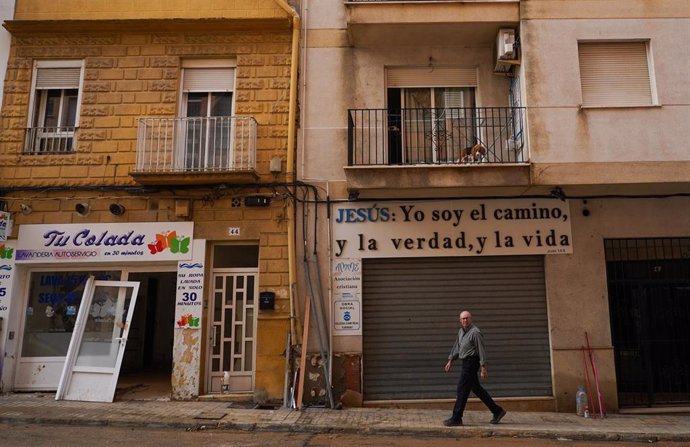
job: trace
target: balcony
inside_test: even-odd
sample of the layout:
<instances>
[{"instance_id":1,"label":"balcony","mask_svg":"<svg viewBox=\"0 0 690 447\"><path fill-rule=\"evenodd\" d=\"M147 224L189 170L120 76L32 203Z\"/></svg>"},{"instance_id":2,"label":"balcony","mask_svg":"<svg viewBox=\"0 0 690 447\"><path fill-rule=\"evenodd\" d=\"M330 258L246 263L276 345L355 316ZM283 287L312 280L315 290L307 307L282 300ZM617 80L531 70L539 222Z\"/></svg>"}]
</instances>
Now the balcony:
<instances>
[{"instance_id":1,"label":"balcony","mask_svg":"<svg viewBox=\"0 0 690 447\"><path fill-rule=\"evenodd\" d=\"M477 108L403 109L349 109L348 122L348 166L346 173L349 189L375 189L474 186L516 186L527 184L529 177L529 168L524 129L525 107L481 107Z\"/></svg>"},{"instance_id":2,"label":"balcony","mask_svg":"<svg viewBox=\"0 0 690 447\"><path fill-rule=\"evenodd\" d=\"M161 118L139 118L138 123L137 157L135 171L130 174L141 184L187 184L242 183L255 182L258 178L256 171L256 131L257 123L253 117L241 116L221 116L215 117Z\"/></svg>"},{"instance_id":3,"label":"balcony","mask_svg":"<svg viewBox=\"0 0 690 447\"><path fill-rule=\"evenodd\" d=\"M354 46L376 46L433 44L440 42L461 42L465 45L491 43L500 27L515 27L519 24L520 0L443 0L439 1L429 0L403 1L381 0L346 0L348 33Z\"/></svg>"},{"instance_id":4,"label":"balcony","mask_svg":"<svg viewBox=\"0 0 690 447\"><path fill-rule=\"evenodd\" d=\"M60 127L34 127L26 129L26 133L24 153L29 154L62 154L74 152L75 142L77 127L71 126L62 126Z\"/></svg>"}]
</instances>

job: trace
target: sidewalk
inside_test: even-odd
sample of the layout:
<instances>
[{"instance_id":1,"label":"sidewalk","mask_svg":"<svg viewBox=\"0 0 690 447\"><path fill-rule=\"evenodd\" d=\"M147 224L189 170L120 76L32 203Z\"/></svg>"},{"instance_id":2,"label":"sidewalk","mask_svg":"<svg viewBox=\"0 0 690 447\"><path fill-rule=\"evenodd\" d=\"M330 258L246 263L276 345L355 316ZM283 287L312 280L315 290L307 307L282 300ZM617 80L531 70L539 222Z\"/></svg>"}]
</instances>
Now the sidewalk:
<instances>
[{"instance_id":1,"label":"sidewalk","mask_svg":"<svg viewBox=\"0 0 690 447\"><path fill-rule=\"evenodd\" d=\"M228 402L168 401L119 401L112 403L99 403L64 401L56 402L53 394L45 393L21 394L0 395L0 423L30 423L190 429L232 429L265 431L324 432L358 433L384 435L399 435L473 437L525 437L580 440L642 441L646 442L663 441L690 442L690 415L611 415L604 419L586 419L573 414L524 412L509 412L499 425L488 424L491 415L487 412L466 412L463 427L444 427L441 422L448 417L447 411L422 409L358 408L338 410L311 408L300 411L284 409L269 410L232 408L235 404Z\"/></svg>"}]
</instances>

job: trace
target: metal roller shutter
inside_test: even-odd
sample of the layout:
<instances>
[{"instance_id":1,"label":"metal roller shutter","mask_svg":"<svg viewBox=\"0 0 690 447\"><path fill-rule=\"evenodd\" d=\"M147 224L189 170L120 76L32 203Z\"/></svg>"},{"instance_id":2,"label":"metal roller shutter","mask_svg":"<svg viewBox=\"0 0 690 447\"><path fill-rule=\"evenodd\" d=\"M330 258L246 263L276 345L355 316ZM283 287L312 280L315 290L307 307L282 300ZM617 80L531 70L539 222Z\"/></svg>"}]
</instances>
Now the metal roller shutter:
<instances>
[{"instance_id":1,"label":"metal roller shutter","mask_svg":"<svg viewBox=\"0 0 690 447\"><path fill-rule=\"evenodd\" d=\"M368 259L363 260L363 365L364 399L369 400L432 399L453 397L459 375L459 363L448 375L442 370L459 328L458 315L461 310L471 310L474 321L483 333L487 347L489 380L482 383L494 396L552 396L552 388L543 256Z\"/></svg>"},{"instance_id":2,"label":"metal roller shutter","mask_svg":"<svg viewBox=\"0 0 690 447\"><path fill-rule=\"evenodd\" d=\"M235 80L235 68L185 68L183 76L183 91L188 92L228 92L233 91Z\"/></svg>"},{"instance_id":3,"label":"metal roller shutter","mask_svg":"<svg viewBox=\"0 0 690 447\"><path fill-rule=\"evenodd\" d=\"M36 78L35 88L38 90L47 89L78 89L79 87L81 72L81 68L38 68Z\"/></svg>"},{"instance_id":4,"label":"metal roller shutter","mask_svg":"<svg viewBox=\"0 0 690 447\"><path fill-rule=\"evenodd\" d=\"M582 102L584 106L630 106L649 105L654 103L654 99L651 85L646 42L579 42L578 47L582 93Z\"/></svg>"},{"instance_id":5,"label":"metal roller shutter","mask_svg":"<svg viewBox=\"0 0 690 447\"><path fill-rule=\"evenodd\" d=\"M469 68L435 67L432 71L429 67L390 67L386 69L386 83L388 88L423 87L477 87L477 69L473 67Z\"/></svg>"}]
</instances>

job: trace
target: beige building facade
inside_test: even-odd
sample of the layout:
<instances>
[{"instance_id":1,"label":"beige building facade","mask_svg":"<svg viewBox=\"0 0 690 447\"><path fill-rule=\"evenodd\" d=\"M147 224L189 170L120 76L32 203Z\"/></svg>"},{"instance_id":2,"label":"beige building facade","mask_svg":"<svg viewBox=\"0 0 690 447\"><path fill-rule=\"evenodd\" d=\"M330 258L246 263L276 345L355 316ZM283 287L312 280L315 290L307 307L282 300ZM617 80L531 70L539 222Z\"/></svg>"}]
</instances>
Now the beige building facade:
<instances>
[{"instance_id":1,"label":"beige building facade","mask_svg":"<svg viewBox=\"0 0 690 447\"><path fill-rule=\"evenodd\" d=\"M188 2L49 2L28 0L16 2L14 16L3 24L12 36L1 121L0 168L2 199L13 220L7 241L2 243L5 263L2 336L4 343L2 391L56 390L62 386L60 380L82 317L81 349L76 357L71 386L88 386L88 367L120 370L119 391L137 384L161 386L161 397L184 399L227 393L274 400L283 399L286 338L290 328L289 230L292 202L287 165L293 44L293 12L285 2L265 1L216 2L200 7ZM81 316L81 298L89 275L97 279L91 307ZM97 281L122 281L139 284L136 305L129 285L108 285Z\"/></svg>"},{"instance_id":2,"label":"beige building facade","mask_svg":"<svg viewBox=\"0 0 690 447\"><path fill-rule=\"evenodd\" d=\"M113 392L162 377L165 394L179 400L226 393L297 404L452 406L458 376L442 372L458 329L458 312L469 309L487 341L489 380L483 385L508 410L573 411L579 384L588 389L592 411L615 412L625 408L669 406L688 403L690 370L685 329L690 322L690 143L686 134L690 105L685 38L690 20L684 1L598 1L576 0L341 1L277 0L213 2L194 8L182 2L94 2L18 0L13 18L3 24L12 36L0 123L0 200L12 219L0 248L0 391L56 390L69 398L114 371Z\"/></svg>"},{"instance_id":3,"label":"beige building facade","mask_svg":"<svg viewBox=\"0 0 690 447\"><path fill-rule=\"evenodd\" d=\"M688 324L690 145L686 131L690 101L687 76L688 50L682 43L689 21L685 2L663 0L650 9L645 2L529 1L373 2L302 2L301 116L298 149L298 177L317 186L327 200L317 215L308 216L307 234L322 242L306 254L327 278L319 291L329 329L334 393L351 404L377 405L406 404L451 407L457 378L442 371L457 331L457 313L469 308L486 338L490 379L484 384L501 405L514 410L574 411L577 385L587 385L587 366L594 404L598 410L597 383L605 412L638 406L661 406L687 402L689 359L681 347L687 340L681 329ZM588 353L581 348L589 343L598 377L595 381ZM324 344L313 338L309 350Z\"/></svg>"}]
</instances>

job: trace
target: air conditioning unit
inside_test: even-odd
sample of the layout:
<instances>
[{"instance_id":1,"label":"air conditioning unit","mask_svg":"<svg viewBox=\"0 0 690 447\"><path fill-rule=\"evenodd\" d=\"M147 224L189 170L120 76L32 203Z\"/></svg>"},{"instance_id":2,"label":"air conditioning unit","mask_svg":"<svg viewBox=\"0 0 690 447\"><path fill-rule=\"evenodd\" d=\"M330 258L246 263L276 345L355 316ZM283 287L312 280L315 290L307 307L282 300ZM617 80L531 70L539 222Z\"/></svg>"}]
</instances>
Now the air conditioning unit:
<instances>
[{"instance_id":1,"label":"air conditioning unit","mask_svg":"<svg viewBox=\"0 0 690 447\"><path fill-rule=\"evenodd\" d=\"M516 60L515 37L515 30L511 29L499 29L497 37L497 60Z\"/></svg>"},{"instance_id":2,"label":"air conditioning unit","mask_svg":"<svg viewBox=\"0 0 690 447\"><path fill-rule=\"evenodd\" d=\"M498 74L508 74L512 72L512 65L519 65L519 45L516 45L515 29L503 28L498 30L498 34L496 40L496 63L494 72Z\"/></svg>"}]
</instances>

